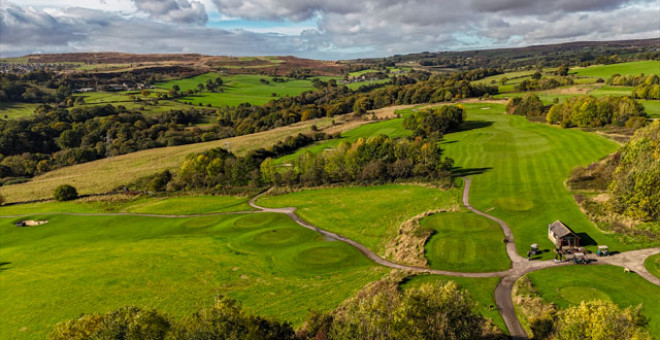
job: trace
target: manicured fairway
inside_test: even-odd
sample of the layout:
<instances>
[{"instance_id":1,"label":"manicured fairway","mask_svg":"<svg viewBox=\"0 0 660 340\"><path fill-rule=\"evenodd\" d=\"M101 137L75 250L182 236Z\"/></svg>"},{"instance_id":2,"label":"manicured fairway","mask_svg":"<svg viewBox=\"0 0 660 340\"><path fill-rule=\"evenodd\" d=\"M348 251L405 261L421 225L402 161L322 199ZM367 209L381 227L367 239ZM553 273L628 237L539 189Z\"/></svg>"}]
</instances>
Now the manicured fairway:
<instances>
[{"instance_id":1,"label":"manicured fairway","mask_svg":"<svg viewBox=\"0 0 660 340\"><path fill-rule=\"evenodd\" d=\"M598 77L605 79L612 76L613 74L630 75L638 75L644 73L645 75L656 74L660 74L660 61L639 61L635 62L605 65L598 65L590 67L573 70L569 73L574 73L579 76Z\"/></svg>"},{"instance_id":2,"label":"manicured fairway","mask_svg":"<svg viewBox=\"0 0 660 340\"><path fill-rule=\"evenodd\" d=\"M660 278L660 254L656 255L648 258L645 262L645 266L649 272L659 278Z\"/></svg>"},{"instance_id":3,"label":"manicured fairway","mask_svg":"<svg viewBox=\"0 0 660 340\"><path fill-rule=\"evenodd\" d=\"M279 214L259 213L255 214L173 219L117 216L85 217L54 215L38 215L33 218L47 219L49 223L36 227L18 228L13 226L14 219L0 218L0 246L1 250L0 295L0 339L42 339L55 323L84 313L105 312L127 305L150 306L174 315L188 315L199 308L212 305L214 295L223 294L236 299L250 312L300 324L310 309L326 311L335 307L369 282L381 278L388 270L374 265L355 249L343 243L326 241L318 234L297 225L287 217Z\"/></svg>"},{"instance_id":4,"label":"manicured fairway","mask_svg":"<svg viewBox=\"0 0 660 340\"><path fill-rule=\"evenodd\" d=\"M547 269L530 273L528 276L542 297L546 300L557 304L561 309L581 302L596 299L609 300L622 307L633 306L643 304L643 314L650 319L650 331L656 337L660 337L660 288L635 274L625 273L621 267L609 266L576 266L559 267Z\"/></svg>"},{"instance_id":5,"label":"manicured fairway","mask_svg":"<svg viewBox=\"0 0 660 340\"><path fill-rule=\"evenodd\" d=\"M305 91L315 90L310 80L305 80L289 79L285 82L276 82L272 81L272 77L263 75L225 75L214 73L208 73L195 77L170 81L156 84L156 87L170 90L174 84L178 84L182 91L190 89L197 89L198 84L206 84L207 80L214 80L218 77L222 78L224 83L222 87L224 92L220 93L209 92L205 91L197 95L178 99L183 102L190 102L196 105L200 103L204 105L209 104L213 106L236 106L242 103L249 103L255 105L262 105L275 98L279 98L285 96L295 96ZM269 81L269 84L261 84L261 79Z\"/></svg>"},{"instance_id":6,"label":"manicured fairway","mask_svg":"<svg viewBox=\"0 0 660 340\"><path fill-rule=\"evenodd\" d=\"M493 221L469 212L447 212L429 216L421 221L421 226L432 230L435 232L426 245L426 257L431 268L463 272L487 272L505 270L510 268L510 261L507 256L505 246L502 241L504 235L499 225Z\"/></svg>"},{"instance_id":7,"label":"manicured fairway","mask_svg":"<svg viewBox=\"0 0 660 340\"><path fill-rule=\"evenodd\" d=\"M297 207L296 214L305 220L321 228L343 235L363 244L375 252L382 255L386 245L396 234L401 223L412 217L429 210L447 208L454 206L458 203L460 191L456 189L445 191L437 189L411 185L385 185L379 186L311 189L284 195L262 197L256 203L268 207Z\"/></svg>"},{"instance_id":8,"label":"manicured fairway","mask_svg":"<svg viewBox=\"0 0 660 340\"><path fill-rule=\"evenodd\" d=\"M617 237L600 232L581 212L563 183L572 169L579 165L587 165L616 150L619 146L605 138L575 129L566 129L529 122L522 116L503 115L503 105L493 104L467 104L468 120L493 123L488 127L448 134L442 144L447 156L452 157L456 165L482 173L469 176L473 181L469 201L474 207L504 220L513 230L518 251L524 256L532 243L538 243L541 249L552 249L552 244L547 237L547 225L556 220L561 220L574 230L582 239L582 244L593 250L595 243L608 245L613 251L622 251L649 245L622 244ZM552 257L552 252L544 252L541 257L548 259Z\"/></svg>"},{"instance_id":9,"label":"manicured fairway","mask_svg":"<svg viewBox=\"0 0 660 340\"><path fill-rule=\"evenodd\" d=\"M97 200L83 199L67 202L45 202L5 206L0 208L0 216L30 214L35 212L44 213L64 212L73 213L95 213L120 212L159 214L198 214L237 211L245 211L254 210L247 204L249 197L225 196L183 196L181 197L153 198L144 198L115 200L110 197L105 201L101 199Z\"/></svg>"},{"instance_id":10,"label":"manicured fairway","mask_svg":"<svg viewBox=\"0 0 660 340\"><path fill-rule=\"evenodd\" d=\"M494 294L495 289L501 279L496 277L490 278L469 278L453 277L438 275L423 275L413 277L405 282L402 286L404 290L408 288L417 286L425 283L438 284L442 284L447 281L454 281L460 284L462 288L466 289L470 294L477 305L477 310L484 316L491 319L500 329L507 333L507 329L501 316L497 308L489 308L490 305L496 306Z\"/></svg>"}]
</instances>

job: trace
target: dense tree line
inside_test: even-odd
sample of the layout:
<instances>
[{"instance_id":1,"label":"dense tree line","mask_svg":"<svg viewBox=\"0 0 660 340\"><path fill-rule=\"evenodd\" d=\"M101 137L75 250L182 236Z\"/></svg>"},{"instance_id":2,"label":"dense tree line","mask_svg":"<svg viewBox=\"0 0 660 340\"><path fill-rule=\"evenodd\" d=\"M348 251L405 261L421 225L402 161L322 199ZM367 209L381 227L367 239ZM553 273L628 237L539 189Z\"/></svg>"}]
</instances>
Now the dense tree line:
<instances>
[{"instance_id":1,"label":"dense tree line","mask_svg":"<svg viewBox=\"0 0 660 340\"><path fill-rule=\"evenodd\" d=\"M652 75L647 77L634 88L632 94L634 98L647 99L652 99L656 100L660 99L660 77L657 75Z\"/></svg>"},{"instance_id":2,"label":"dense tree line","mask_svg":"<svg viewBox=\"0 0 660 340\"><path fill-rule=\"evenodd\" d=\"M33 116L27 119L0 121L0 177L16 177L31 176L60 167L151 148L200 142L205 139L214 139L211 135L217 130L203 131L199 129L188 129L187 125L197 123L202 115L196 111L172 111L153 117L148 117L136 112L130 111L120 106L116 107L109 105L70 108L55 108L45 105L38 108Z\"/></svg>"},{"instance_id":3,"label":"dense tree line","mask_svg":"<svg viewBox=\"0 0 660 340\"><path fill-rule=\"evenodd\" d=\"M514 86L514 90L519 92L532 91L537 91L551 89L567 85L573 85L574 83L573 78L563 76L556 78L525 79L520 83Z\"/></svg>"},{"instance_id":4,"label":"dense tree line","mask_svg":"<svg viewBox=\"0 0 660 340\"><path fill-rule=\"evenodd\" d=\"M0 101L39 103L53 102L62 100L71 94L72 89L66 78L56 76L55 73L42 70L37 70L23 74L5 73L0 76Z\"/></svg>"},{"instance_id":5,"label":"dense tree line","mask_svg":"<svg viewBox=\"0 0 660 340\"><path fill-rule=\"evenodd\" d=\"M413 113L406 117L403 122L403 127L409 130L413 131L413 136L419 136L423 138L431 138L440 139L445 133L456 129L462 124L466 117L466 113L461 105L447 105L431 108L423 109Z\"/></svg>"},{"instance_id":6,"label":"dense tree line","mask_svg":"<svg viewBox=\"0 0 660 340\"><path fill-rule=\"evenodd\" d=\"M599 127L611 124L618 126L622 126L627 125L632 127L645 123L646 114L642 105L630 97L614 97L608 96L600 98L596 98L592 96L581 96L568 99L561 103L556 104L551 107L546 118L548 123L561 125L563 127Z\"/></svg>"},{"instance_id":7,"label":"dense tree line","mask_svg":"<svg viewBox=\"0 0 660 340\"><path fill-rule=\"evenodd\" d=\"M246 313L236 301L223 297L218 297L212 307L202 309L187 317L175 318L154 309L142 308L127 306L105 314L89 314L58 324L47 337L51 340L117 339L146 340L202 340L225 339L268 340L295 340L295 332L289 324L276 321Z\"/></svg>"},{"instance_id":8,"label":"dense tree line","mask_svg":"<svg viewBox=\"0 0 660 340\"><path fill-rule=\"evenodd\" d=\"M657 78L657 75L646 76L642 74L636 76L634 75L626 75L614 74L606 80L606 85L621 86L636 86L641 84L645 82L649 78ZM652 79L649 83L653 83Z\"/></svg>"},{"instance_id":9,"label":"dense tree line","mask_svg":"<svg viewBox=\"0 0 660 340\"><path fill-rule=\"evenodd\" d=\"M540 99L536 94L531 93L525 95L521 97L513 97L508 100L505 109L507 113L517 115L521 115L525 116L529 118L542 116L546 111L545 107Z\"/></svg>"},{"instance_id":10,"label":"dense tree line","mask_svg":"<svg viewBox=\"0 0 660 340\"><path fill-rule=\"evenodd\" d=\"M238 303L230 299L222 297L217 298L214 305L184 317L176 318L154 309L131 307L124 307L105 314L89 314L58 324L47 337L51 340L113 339L188 340L235 339L258 340L364 339L368 340L401 339L422 340L459 339L504 339L503 335L492 324L477 313L475 305L468 293L453 282L437 285L426 284L401 291L395 284L379 283L364 290L331 313L311 313L304 324L296 333L289 324L246 313Z\"/></svg>"},{"instance_id":11,"label":"dense tree line","mask_svg":"<svg viewBox=\"0 0 660 340\"><path fill-rule=\"evenodd\" d=\"M660 172L660 121L655 121L647 127L637 130L634 136L618 152L618 165L612 175L612 180L609 186L609 191L612 198L612 206L616 212L638 219L660 221Z\"/></svg>"}]
</instances>

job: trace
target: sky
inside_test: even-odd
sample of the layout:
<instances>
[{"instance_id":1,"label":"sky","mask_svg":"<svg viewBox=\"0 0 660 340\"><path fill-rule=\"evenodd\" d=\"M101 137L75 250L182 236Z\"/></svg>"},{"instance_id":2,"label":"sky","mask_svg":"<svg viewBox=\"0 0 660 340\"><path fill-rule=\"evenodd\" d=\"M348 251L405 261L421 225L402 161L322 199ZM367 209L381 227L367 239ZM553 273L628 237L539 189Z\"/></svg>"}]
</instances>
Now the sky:
<instances>
[{"instance_id":1,"label":"sky","mask_svg":"<svg viewBox=\"0 0 660 340\"><path fill-rule=\"evenodd\" d=\"M0 56L7 57L38 53L93 52L113 51L135 53L195 53L232 56L283 55L329 60L387 56L425 51L448 51L513 47L574 41L621 40L660 37L660 0L344 0L0 0Z\"/></svg>"}]
</instances>

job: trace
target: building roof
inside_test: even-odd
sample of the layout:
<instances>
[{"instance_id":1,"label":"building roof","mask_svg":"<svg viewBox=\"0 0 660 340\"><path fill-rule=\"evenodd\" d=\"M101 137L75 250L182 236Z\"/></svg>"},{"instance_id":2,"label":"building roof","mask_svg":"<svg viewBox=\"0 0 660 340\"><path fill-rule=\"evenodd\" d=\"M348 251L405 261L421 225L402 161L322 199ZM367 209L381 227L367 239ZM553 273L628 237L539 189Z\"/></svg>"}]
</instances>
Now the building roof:
<instances>
[{"instance_id":1,"label":"building roof","mask_svg":"<svg viewBox=\"0 0 660 340\"><path fill-rule=\"evenodd\" d=\"M560 221L558 220L548 226L549 230L556 236L554 237L563 237L567 235L572 234L576 237L578 236L567 226Z\"/></svg>"}]
</instances>

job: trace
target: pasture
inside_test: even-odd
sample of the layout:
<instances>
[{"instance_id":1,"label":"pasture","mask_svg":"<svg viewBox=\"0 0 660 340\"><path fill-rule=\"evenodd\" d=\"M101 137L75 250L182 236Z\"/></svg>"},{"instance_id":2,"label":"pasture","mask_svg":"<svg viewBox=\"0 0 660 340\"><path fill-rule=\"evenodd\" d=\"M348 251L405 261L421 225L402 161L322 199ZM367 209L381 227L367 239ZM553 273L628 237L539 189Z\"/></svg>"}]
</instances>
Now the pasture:
<instances>
[{"instance_id":1,"label":"pasture","mask_svg":"<svg viewBox=\"0 0 660 340\"><path fill-rule=\"evenodd\" d=\"M288 321L298 327L310 310L329 311L370 282L380 279L388 271L375 266L358 251L344 243L327 241L317 233L300 227L284 215L264 213L181 218L174 219L120 216L95 216L33 215L35 219L47 219L49 223L36 227L18 228L13 226L14 219L0 218L0 245L2 252L0 311L0 339L43 339L56 322L76 317L82 313L107 312L126 305L149 306L174 315L187 315L213 303L213 296L221 294L234 298L243 304L248 312Z\"/></svg>"},{"instance_id":2,"label":"pasture","mask_svg":"<svg viewBox=\"0 0 660 340\"><path fill-rule=\"evenodd\" d=\"M425 255L428 260L430 268L453 271L466 272L491 272L509 269L511 264L506 254L505 246L502 241L504 235L499 225L493 221L470 212L463 211L459 212L449 212L434 214L419 221L422 227L433 231L433 234L425 246Z\"/></svg>"},{"instance_id":3,"label":"pasture","mask_svg":"<svg viewBox=\"0 0 660 340\"><path fill-rule=\"evenodd\" d=\"M579 68L571 70L570 74L574 74L583 77L599 77L606 79L610 77L614 74L629 75L638 75L643 74L647 75L654 74L660 74L660 61L638 61L636 62L631 62L606 65L597 65L585 68Z\"/></svg>"},{"instance_id":4,"label":"pasture","mask_svg":"<svg viewBox=\"0 0 660 340\"><path fill-rule=\"evenodd\" d=\"M0 119L4 119L9 120L32 116L35 110L40 104L22 103L0 102Z\"/></svg>"},{"instance_id":5,"label":"pasture","mask_svg":"<svg viewBox=\"0 0 660 340\"><path fill-rule=\"evenodd\" d=\"M534 272L527 275L542 297L547 301L557 304L559 308L565 308L569 306L578 304L582 301L598 299L611 301L623 308L630 306L643 305L642 313L650 320L649 329L654 336L660 336L660 288L635 274L624 273L622 267L599 265L597 266L573 266L557 267Z\"/></svg>"},{"instance_id":6,"label":"pasture","mask_svg":"<svg viewBox=\"0 0 660 340\"><path fill-rule=\"evenodd\" d=\"M288 194L262 196L256 203L260 205L273 208L287 207L297 207L296 214L308 222L323 229L334 232L352 239L364 245L376 253L383 255L387 244L396 234L400 225L405 221L421 213L435 209L445 209L457 206L460 195L458 188L444 191L439 189L413 185L380 185L382 186L347 187L308 189Z\"/></svg>"}]
</instances>

